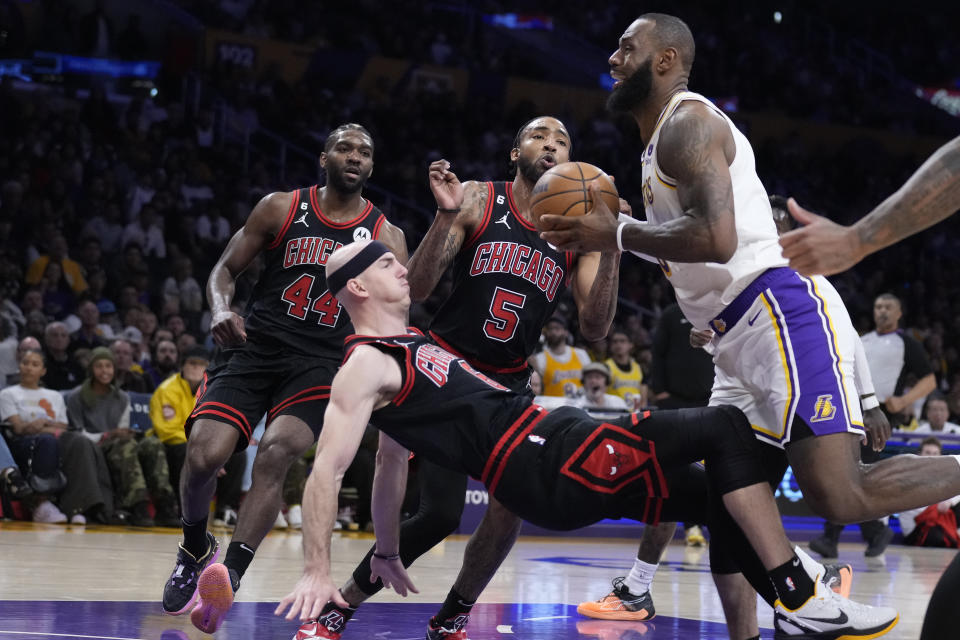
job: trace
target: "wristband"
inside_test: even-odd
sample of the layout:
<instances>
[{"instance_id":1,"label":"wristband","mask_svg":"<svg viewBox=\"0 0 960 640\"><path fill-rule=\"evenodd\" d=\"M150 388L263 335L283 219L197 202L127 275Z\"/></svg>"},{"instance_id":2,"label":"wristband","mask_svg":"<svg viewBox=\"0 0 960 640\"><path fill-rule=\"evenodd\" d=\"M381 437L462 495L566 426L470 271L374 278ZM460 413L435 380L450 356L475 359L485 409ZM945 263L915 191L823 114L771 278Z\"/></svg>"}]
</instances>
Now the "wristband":
<instances>
[{"instance_id":1,"label":"wristband","mask_svg":"<svg viewBox=\"0 0 960 640\"><path fill-rule=\"evenodd\" d=\"M446 214L457 214L461 211L461 207L451 208L446 208L438 207L437 210L438 212Z\"/></svg>"},{"instance_id":2,"label":"wristband","mask_svg":"<svg viewBox=\"0 0 960 640\"><path fill-rule=\"evenodd\" d=\"M624 248L622 244L622 235L624 227L632 223L625 222L621 222L617 229L616 236L617 246L619 251L623 252Z\"/></svg>"},{"instance_id":3,"label":"wristband","mask_svg":"<svg viewBox=\"0 0 960 640\"><path fill-rule=\"evenodd\" d=\"M390 555L386 555L380 554L375 551L373 554L373 557L386 561L391 561L400 559L399 553Z\"/></svg>"},{"instance_id":4,"label":"wristband","mask_svg":"<svg viewBox=\"0 0 960 640\"><path fill-rule=\"evenodd\" d=\"M875 394L872 393L861 396L861 406L864 411L870 410L878 407L880 403Z\"/></svg>"}]
</instances>

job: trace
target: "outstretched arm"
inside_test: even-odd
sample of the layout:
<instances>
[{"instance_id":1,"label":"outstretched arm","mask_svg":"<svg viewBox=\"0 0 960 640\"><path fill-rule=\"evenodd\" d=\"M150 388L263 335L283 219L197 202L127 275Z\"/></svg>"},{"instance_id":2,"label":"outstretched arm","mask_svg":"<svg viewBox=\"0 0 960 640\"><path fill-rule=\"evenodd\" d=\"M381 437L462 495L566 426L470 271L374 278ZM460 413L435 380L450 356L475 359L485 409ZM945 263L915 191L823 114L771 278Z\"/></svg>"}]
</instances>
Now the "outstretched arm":
<instances>
[{"instance_id":1,"label":"outstretched arm","mask_svg":"<svg viewBox=\"0 0 960 640\"><path fill-rule=\"evenodd\" d=\"M438 211L433 223L407 264L411 298L415 301L422 301L429 297L445 271L453 261L468 235L482 216L487 201L487 191L484 186L475 182L460 183L457 177L450 169L450 163L445 160L438 160L431 164L429 170L430 186L437 203ZM449 212L458 209L458 213ZM447 212L439 211L444 208Z\"/></svg>"},{"instance_id":2,"label":"outstretched arm","mask_svg":"<svg viewBox=\"0 0 960 640\"><path fill-rule=\"evenodd\" d=\"M727 262L736 251L737 243L732 186L728 167L735 157L735 145L728 123L704 104L692 102L681 105L663 128L657 150L658 164L667 174L677 180L677 194L684 213L677 218L658 225L626 224L622 231L622 246L624 250L641 252L658 258L680 262ZM543 216L540 221L544 239L561 248L585 251L611 251L617 249L616 234L619 222L606 216L594 215L607 208L597 205L594 213L579 217Z\"/></svg>"},{"instance_id":3,"label":"outstretched arm","mask_svg":"<svg viewBox=\"0 0 960 640\"><path fill-rule=\"evenodd\" d=\"M304 515L303 531L304 571L294 590L283 599L275 611L279 616L289 607L287 619L298 617L302 620L315 619L329 600L341 606L348 606L330 577L330 544L337 508L337 498L342 479L360 444L367 423L373 410L384 403L383 397L391 398L399 387L400 373L397 363L393 358L369 346L359 346L333 379L330 402L324 416L324 424L318 444L313 470L308 479L303 497Z\"/></svg>"},{"instance_id":4,"label":"outstretched arm","mask_svg":"<svg viewBox=\"0 0 960 640\"><path fill-rule=\"evenodd\" d=\"M848 269L868 255L922 230L950 216L960 208L960 136L940 148L918 169L904 185L866 216L850 227L838 225L801 207L791 198L788 202L789 213L806 226L783 235L780 240L784 256L790 260L790 266L804 274L831 275Z\"/></svg>"},{"instance_id":5,"label":"outstretched arm","mask_svg":"<svg viewBox=\"0 0 960 640\"><path fill-rule=\"evenodd\" d=\"M373 485L372 516L376 538L375 554L371 559L371 581L382 580L384 587L393 589L404 598L408 591L418 592L405 570L399 556L400 533L400 512L405 492L409 459L409 451L385 434L381 433L377 455L376 471Z\"/></svg>"}]
</instances>

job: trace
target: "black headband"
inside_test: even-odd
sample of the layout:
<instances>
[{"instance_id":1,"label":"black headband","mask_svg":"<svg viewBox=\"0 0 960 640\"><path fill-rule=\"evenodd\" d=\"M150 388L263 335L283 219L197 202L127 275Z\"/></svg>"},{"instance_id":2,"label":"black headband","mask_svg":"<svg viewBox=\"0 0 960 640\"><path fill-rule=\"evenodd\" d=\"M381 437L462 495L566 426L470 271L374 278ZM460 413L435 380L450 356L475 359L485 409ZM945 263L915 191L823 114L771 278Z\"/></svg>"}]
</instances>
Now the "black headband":
<instances>
[{"instance_id":1,"label":"black headband","mask_svg":"<svg viewBox=\"0 0 960 640\"><path fill-rule=\"evenodd\" d=\"M327 272L327 283L329 291L335 296L347 283L351 279L355 278L364 271L384 254L390 252L389 248L379 241L372 241L338 269L332 273Z\"/></svg>"}]
</instances>

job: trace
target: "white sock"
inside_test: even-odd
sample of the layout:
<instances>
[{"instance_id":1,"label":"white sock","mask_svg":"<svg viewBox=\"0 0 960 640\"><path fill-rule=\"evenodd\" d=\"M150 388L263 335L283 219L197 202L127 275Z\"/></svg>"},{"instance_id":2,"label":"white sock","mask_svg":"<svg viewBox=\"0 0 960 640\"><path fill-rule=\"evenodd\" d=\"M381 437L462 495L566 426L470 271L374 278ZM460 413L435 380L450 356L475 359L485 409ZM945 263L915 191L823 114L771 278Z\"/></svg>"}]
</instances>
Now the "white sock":
<instances>
[{"instance_id":1,"label":"white sock","mask_svg":"<svg viewBox=\"0 0 960 640\"><path fill-rule=\"evenodd\" d=\"M960 455L952 455L956 461L960 464Z\"/></svg>"},{"instance_id":2,"label":"white sock","mask_svg":"<svg viewBox=\"0 0 960 640\"><path fill-rule=\"evenodd\" d=\"M655 574L658 568L658 564L652 564L636 559L632 568L624 583L632 594L639 595L646 593L649 589Z\"/></svg>"}]
</instances>

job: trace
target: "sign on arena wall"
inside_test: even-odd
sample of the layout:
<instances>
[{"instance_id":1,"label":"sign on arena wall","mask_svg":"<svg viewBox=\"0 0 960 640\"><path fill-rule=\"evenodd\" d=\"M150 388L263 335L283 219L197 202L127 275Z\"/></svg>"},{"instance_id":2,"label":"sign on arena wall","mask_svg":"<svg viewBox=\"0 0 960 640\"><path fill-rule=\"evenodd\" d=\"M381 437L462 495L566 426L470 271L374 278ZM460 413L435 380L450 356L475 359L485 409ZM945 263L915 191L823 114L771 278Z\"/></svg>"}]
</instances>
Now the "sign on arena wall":
<instances>
[{"instance_id":1,"label":"sign on arena wall","mask_svg":"<svg viewBox=\"0 0 960 640\"><path fill-rule=\"evenodd\" d=\"M945 111L955 117L960 117L960 91L934 87L916 87L915 94L920 98L926 100L935 106Z\"/></svg>"}]
</instances>

